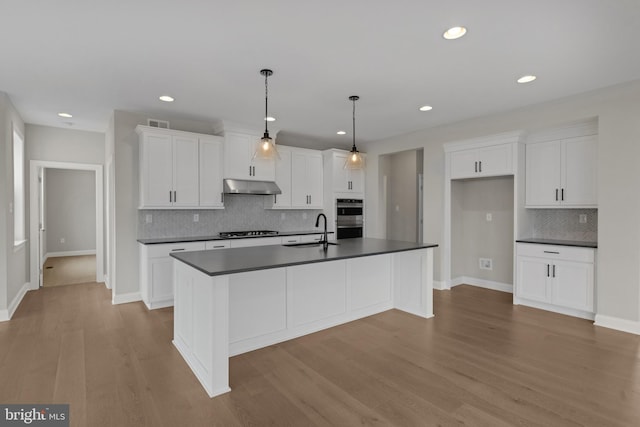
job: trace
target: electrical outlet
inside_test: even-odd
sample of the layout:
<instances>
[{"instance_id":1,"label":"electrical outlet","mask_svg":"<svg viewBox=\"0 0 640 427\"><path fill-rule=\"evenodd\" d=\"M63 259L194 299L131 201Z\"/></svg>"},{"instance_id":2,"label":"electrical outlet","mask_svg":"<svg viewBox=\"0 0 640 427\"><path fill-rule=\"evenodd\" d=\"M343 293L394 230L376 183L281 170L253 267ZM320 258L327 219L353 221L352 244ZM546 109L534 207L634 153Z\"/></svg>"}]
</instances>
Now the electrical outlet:
<instances>
[{"instance_id":1,"label":"electrical outlet","mask_svg":"<svg viewBox=\"0 0 640 427\"><path fill-rule=\"evenodd\" d=\"M193 222L199 222L199 213L198 215L197 213L193 215Z\"/></svg>"},{"instance_id":2,"label":"electrical outlet","mask_svg":"<svg viewBox=\"0 0 640 427\"><path fill-rule=\"evenodd\" d=\"M152 223L152 214L146 214L145 219L146 223L148 224Z\"/></svg>"},{"instance_id":3,"label":"electrical outlet","mask_svg":"<svg viewBox=\"0 0 640 427\"><path fill-rule=\"evenodd\" d=\"M486 220L487 222L491 222L492 220L492 213L486 213Z\"/></svg>"},{"instance_id":4,"label":"electrical outlet","mask_svg":"<svg viewBox=\"0 0 640 427\"><path fill-rule=\"evenodd\" d=\"M60 243L63 244L65 243L65 238L63 237L61 238L60 239Z\"/></svg>"},{"instance_id":5,"label":"electrical outlet","mask_svg":"<svg viewBox=\"0 0 640 427\"><path fill-rule=\"evenodd\" d=\"M285 220L286 219L286 215L285 212L282 212L280 218L281 220Z\"/></svg>"},{"instance_id":6,"label":"electrical outlet","mask_svg":"<svg viewBox=\"0 0 640 427\"><path fill-rule=\"evenodd\" d=\"M492 270L492 259L483 258L479 258L479 268L483 270Z\"/></svg>"},{"instance_id":7,"label":"electrical outlet","mask_svg":"<svg viewBox=\"0 0 640 427\"><path fill-rule=\"evenodd\" d=\"M587 222L587 215L585 214L580 214L579 217L579 223L584 224L588 223Z\"/></svg>"}]
</instances>

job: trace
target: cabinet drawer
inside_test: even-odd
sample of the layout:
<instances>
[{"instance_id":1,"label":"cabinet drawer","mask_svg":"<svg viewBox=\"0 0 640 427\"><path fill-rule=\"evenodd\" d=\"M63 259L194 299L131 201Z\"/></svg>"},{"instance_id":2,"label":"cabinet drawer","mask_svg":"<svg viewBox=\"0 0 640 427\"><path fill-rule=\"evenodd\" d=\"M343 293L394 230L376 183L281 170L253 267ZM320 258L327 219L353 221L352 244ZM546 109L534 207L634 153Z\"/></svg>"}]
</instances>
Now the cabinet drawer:
<instances>
[{"instance_id":1,"label":"cabinet drawer","mask_svg":"<svg viewBox=\"0 0 640 427\"><path fill-rule=\"evenodd\" d=\"M294 236L283 236L282 239L282 244L297 243L301 242L301 236L297 235L292 235Z\"/></svg>"},{"instance_id":2,"label":"cabinet drawer","mask_svg":"<svg viewBox=\"0 0 640 427\"><path fill-rule=\"evenodd\" d=\"M182 242L184 243L167 244L163 244L147 245L147 254L149 258L167 257L172 252L194 251L203 250L205 249L205 242Z\"/></svg>"},{"instance_id":3,"label":"cabinet drawer","mask_svg":"<svg viewBox=\"0 0 640 427\"><path fill-rule=\"evenodd\" d=\"M520 256L539 257L540 258L564 260L579 262L593 263L595 256L595 250L591 248L586 248L550 245L523 243L517 243L517 255Z\"/></svg>"},{"instance_id":4,"label":"cabinet drawer","mask_svg":"<svg viewBox=\"0 0 640 427\"><path fill-rule=\"evenodd\" d=\"M323 239L323 234L313 234L309 235L304 235L300 236L300 242L310 242L319 241ZM329 235L328 239L330 240L332 235Z\"/></svg>"},{"instance_id":5,"label":"cabinet drawer","mask_svg":"<svg viewBox=\"0 0 640 427\"><path fill-rule=\"evenodd\" d=\"M205 242L205 249L208 250L223 249L232 247L229 240L216 240L214 241L209 241Z\"/></svg>"}]
</instances>

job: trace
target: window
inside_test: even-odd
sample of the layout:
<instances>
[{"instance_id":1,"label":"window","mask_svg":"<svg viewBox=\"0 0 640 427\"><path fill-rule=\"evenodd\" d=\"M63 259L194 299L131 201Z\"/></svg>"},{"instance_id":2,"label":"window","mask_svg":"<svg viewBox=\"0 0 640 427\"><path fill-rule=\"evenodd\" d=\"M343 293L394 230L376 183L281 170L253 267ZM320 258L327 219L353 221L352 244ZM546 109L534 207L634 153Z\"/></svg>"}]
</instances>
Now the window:
<instances>
[{"instance_id":1,"label":"window","mask_svg":"<svg viewBox=\"0 0 640 427\"><path fill-rule=\"evenodd\" d=\"M14 246L20 245L26 241L25 224L25 189L24 166L24 140L20 133L14 127L13 132L13 173L14 182L13 203L14 225Z\"/></svg>"}]
</instances>

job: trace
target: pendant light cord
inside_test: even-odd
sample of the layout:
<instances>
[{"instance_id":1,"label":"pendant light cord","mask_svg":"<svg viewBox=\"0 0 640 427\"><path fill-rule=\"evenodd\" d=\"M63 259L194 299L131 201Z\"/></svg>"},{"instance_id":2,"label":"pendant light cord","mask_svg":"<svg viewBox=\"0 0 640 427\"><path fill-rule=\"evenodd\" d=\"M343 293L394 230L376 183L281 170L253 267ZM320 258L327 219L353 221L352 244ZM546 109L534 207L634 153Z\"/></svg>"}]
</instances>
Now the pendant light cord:
<instances>
[{"instance_id":1,"label":"pendant light cord","mask_svg":"<svg viewBox=\"0 0 640 427\"><path fill-rule=\"evenodd\" d=\"M268 74L269 73L265 72L265 119L264 117L265 123L265 135L268 135L268 83L267 85Z\"/></svg>"}]
</instances>

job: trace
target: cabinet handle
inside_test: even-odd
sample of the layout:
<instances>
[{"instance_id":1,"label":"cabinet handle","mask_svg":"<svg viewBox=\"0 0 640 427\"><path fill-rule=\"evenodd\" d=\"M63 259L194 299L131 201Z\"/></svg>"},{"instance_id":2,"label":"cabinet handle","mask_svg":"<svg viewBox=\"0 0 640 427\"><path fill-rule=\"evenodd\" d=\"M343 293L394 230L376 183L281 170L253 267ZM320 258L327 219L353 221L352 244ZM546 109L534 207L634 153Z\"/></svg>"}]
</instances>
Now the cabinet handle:
<instances>
[{"instance_id":1,"label":"cabinet handle","mask_svg":"<svg viewBox=\"0 0 640 427\"><path fill-rule=\"evenodd\" d=\"M556 276L556 267L554 263L552 271L554 279Z\"/></svg>"},{"instance_id":2,"label":"cabinet handle","mask_svg":"<svg viewBox=\"0 0 640 427\"><path fill-rule=\"evenodd\" d=\"M277 204L277 195L274 195L273 205L274 203L274 205Z\"/></svg>"},{"instance_id":3,"label":"cabinet handle","mask_svg":"<svg viewBox=\"0 0 640 427\"><path fill-rule=\"evenodd\" d=\"M476 162L478 161L474 162L474 166L475 170L474 170L476 174L478 171L478 162Z\"/></svg>"},{"instance_id":4,"label":"cabinet handle","mask_svg":"<svg viewBox=\"0 0 640 427\"><path fill-rule=\"evenodd\" d=\"M312 198L311 194L310 196L309 194L309 204L311 204Z\"/></svg>"},{"instance_id":5,"label":"cabinet handle","mask_svg":"<svg viewBox=\"0 0 640 427\"><path fill-rule=\"evenodd\" d=\"M560 200L558 198L558 190L556 187L555 192L555 199L556 201Z\"/></svg>"},{"instance_id":6,"label":"cabinet handle","mask_svg":"<svg viewBox=\"0 0 640 427\"><path fill-rule=\"evenodd\" d=\"M249 175L252 176L252 168L253 167L249 166Z\"/></svg>"},{"instance_id":7,"label":"cabinet handle","mask_svg":"<svg viewBox=\"0 0 640 427\"><path fill-rule=\"evenodd\" d=\"M170 203L173 202L172 197L172 191L169 191L170 201Z\"/></svg>"},{"instance_id":8,"label":"cabinet handle","mask_svg":"<svg viewBox=\"0 0 640 427\"><path fill-rule=\"evenodd\" d=\"M544 253L553 254L560 254L560 252L556 251L543 251Z\"/></svg>"},{"instance_id":9,"label":"cabinet handle","mask_svg":"<svg viewBox=\"0 0 640 427\"><path fill-rule=\"evenodd\" d=\"M550 277L550 266L551 265L547 264L547 277Z\"/></svg>"},{"instance_id":10,"label":"cabinet handle","mask_svg":"<svg viewBox=\"0 0 640 427\"><path fill-rule=\"evenodd\" d=\"M224 192L221 192L221 203L224 203Z\"/></svg>"},{"instance_id":11,"label":"cabinet handle","mask_svg":"<svg viewBox=\"0 0 640 427\"><path fill-rule=\"evenodd\" d=\"M561 191L561 200L564 201L564 188L562 188Z\"/></svg>"},{"instance_id":12,"label":"cabinet handle","mask_svg":"<svg viewBox=\"0 0 640 427\"><path fill-rule=\"evenodd\" d=\"M182 251L186 250L184 249L186 248L178 248L176 249L172 249L171 252Z\"/></svg>"},{"instance_id":13,"label":"cabinet handle","mask_svg":"<svg viewBox=\"0 0 640 427\"><path fill-rule=\"evenodd\" d=\"M482 170L482 162L480 161L478 162L479 166L479 171L481 174Z\"/></svg>"},{"instance_id":14,"label":"cabinet handle","mask_svg":"<svg viewBox=\"0 0 640 427\"><path fill-rule=\"evenodd\" d=\"M255 167L256 166L251 167L253 168L253 176L255 177L256 176Z\"/></svg>"},{"instance_id":15,"label":"cabinet handle","mask_svg":"<svg viewBox=\"0 0 640 427\"><path fill-rule=\"evenodd\" d=\"M177 202L177 191L174 190L174 203Z\"/></svg>"},{"instance_id":16,"label":"cabinet handle","mask_svg":"<svg viewBox=\"0 0 640 427\"><path fill-rule=\"evenodd\" d=\"M213 247L214 249L219 248L224 248L227 246L223 245L214 245Z\"/></svg>"}]
</instances>

